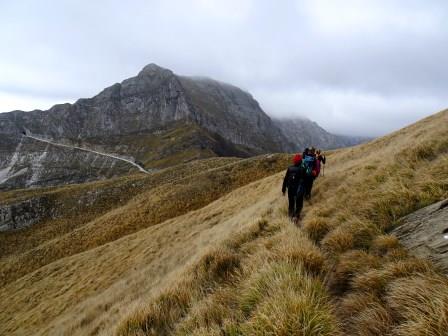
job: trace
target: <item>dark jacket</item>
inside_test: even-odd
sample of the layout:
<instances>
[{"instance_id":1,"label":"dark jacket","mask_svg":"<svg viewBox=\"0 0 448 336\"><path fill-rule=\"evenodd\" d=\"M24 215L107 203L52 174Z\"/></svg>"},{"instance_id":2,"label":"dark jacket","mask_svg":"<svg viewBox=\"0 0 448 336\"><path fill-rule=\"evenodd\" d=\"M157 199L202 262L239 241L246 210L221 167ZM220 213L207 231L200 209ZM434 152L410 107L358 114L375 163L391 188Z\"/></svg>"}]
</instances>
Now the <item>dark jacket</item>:
<instances>
[{"instance_id":1,"label":"dark jacket","mask_svg":"<svg viewBox=\"0 0 448 336\"><path fill-rule=\"evenodd\" d=\"M283 182L282 188L282 192L285 193L287 188L290 189L297 190L298 188L301 184L306 176L306 172L304 168L303 168L301 164L297 164L299 165L293 165L289 167L288 168L285 175Z\"/></svg>"}]
</instances>

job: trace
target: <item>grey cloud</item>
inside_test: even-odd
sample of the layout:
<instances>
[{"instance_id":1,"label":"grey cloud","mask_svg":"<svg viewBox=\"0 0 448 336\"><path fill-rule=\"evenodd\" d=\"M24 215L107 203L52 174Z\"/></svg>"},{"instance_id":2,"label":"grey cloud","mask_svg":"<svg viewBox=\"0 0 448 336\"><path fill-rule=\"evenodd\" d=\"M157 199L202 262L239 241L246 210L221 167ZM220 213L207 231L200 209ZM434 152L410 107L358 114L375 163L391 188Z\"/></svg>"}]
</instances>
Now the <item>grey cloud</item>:
<instances>
[{"instance_id":1,"label":"grey cloud","mask_svg":"<svg viewBox=\"0 0 448 336\"><path fill-rule=\"evenodd\" d=\"M377 135L396 129L447 106L448 90L448 67L444 64L448 49L448 4L444 1L364 1L309 0L276 2L265 0L196 0L184 1L178 0L86 1L39 1L26 0L18 2L0 2L0 93L42 97L59 102L60 97L86 97L94 95L104 87L134 75L147 63L154 62L183 75L204 75L235 84L251 92L271 115L305 115L338 133Z\"/></svg>"}]
</instances>

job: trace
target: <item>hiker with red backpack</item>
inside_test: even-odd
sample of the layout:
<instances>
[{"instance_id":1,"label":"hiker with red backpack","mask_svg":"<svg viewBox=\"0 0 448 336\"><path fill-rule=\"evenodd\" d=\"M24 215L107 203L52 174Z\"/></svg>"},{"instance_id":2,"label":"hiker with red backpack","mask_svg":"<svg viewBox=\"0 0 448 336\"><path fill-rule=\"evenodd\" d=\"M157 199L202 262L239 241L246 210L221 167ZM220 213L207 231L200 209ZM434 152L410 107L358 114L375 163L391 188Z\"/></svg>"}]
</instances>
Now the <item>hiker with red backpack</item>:
<instances>
[{"instance_id":1,"label":"hiker with red backpack","mask_svg":"<svg viewBox=\"0 0 448 336\"><path fill-rule=\"evenodd\" d=\"M303 207L303 199L305 190L304 185L304 180L306 176L305 168L302 164L302 157L300 154L296 154L293 158L293 165L288 168L285 176L283 181L282 190L284 196L287 188L288 192L288 199L289 203L288 212L289 217L296 223L300 220L300 214Z\"/></svg>"}]
</instances>

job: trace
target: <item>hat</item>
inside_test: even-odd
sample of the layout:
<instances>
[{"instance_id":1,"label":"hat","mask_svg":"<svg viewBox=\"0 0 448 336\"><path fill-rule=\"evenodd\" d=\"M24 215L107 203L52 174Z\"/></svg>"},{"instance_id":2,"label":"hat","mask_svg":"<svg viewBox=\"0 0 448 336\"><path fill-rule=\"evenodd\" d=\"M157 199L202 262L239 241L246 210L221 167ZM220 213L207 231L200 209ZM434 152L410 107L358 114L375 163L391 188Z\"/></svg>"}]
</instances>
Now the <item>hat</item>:
<instances>
[{"instance_id":1,"label":"hat","mask_svg":"<svg viewBox=\"0 0 448 336\"><path fill-rule=\"evenodd\" d=\"M293 164L297 165L298 164L302 161L302 156L299 154L295 154L293 158Z\"/></svg>"}]
</instances>

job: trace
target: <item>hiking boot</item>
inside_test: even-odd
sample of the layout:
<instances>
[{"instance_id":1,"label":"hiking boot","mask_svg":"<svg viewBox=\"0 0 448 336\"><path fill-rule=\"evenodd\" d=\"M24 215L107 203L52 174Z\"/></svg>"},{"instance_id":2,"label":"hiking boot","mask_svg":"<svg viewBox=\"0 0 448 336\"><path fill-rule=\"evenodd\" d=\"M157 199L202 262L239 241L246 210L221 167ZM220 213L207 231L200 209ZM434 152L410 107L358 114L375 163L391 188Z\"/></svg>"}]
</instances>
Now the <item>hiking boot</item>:
<instances>
[{"instance_id":1,"label":"hiking boot","mask_svg":"<svg viewBox=\"0 0 448 336\"><path fill-rule=\"evenodd\" d=\"M297 226L299 226L300 222L300 217L294 217L293 219L293 223Z\"/></svg>"}]
</instances>

